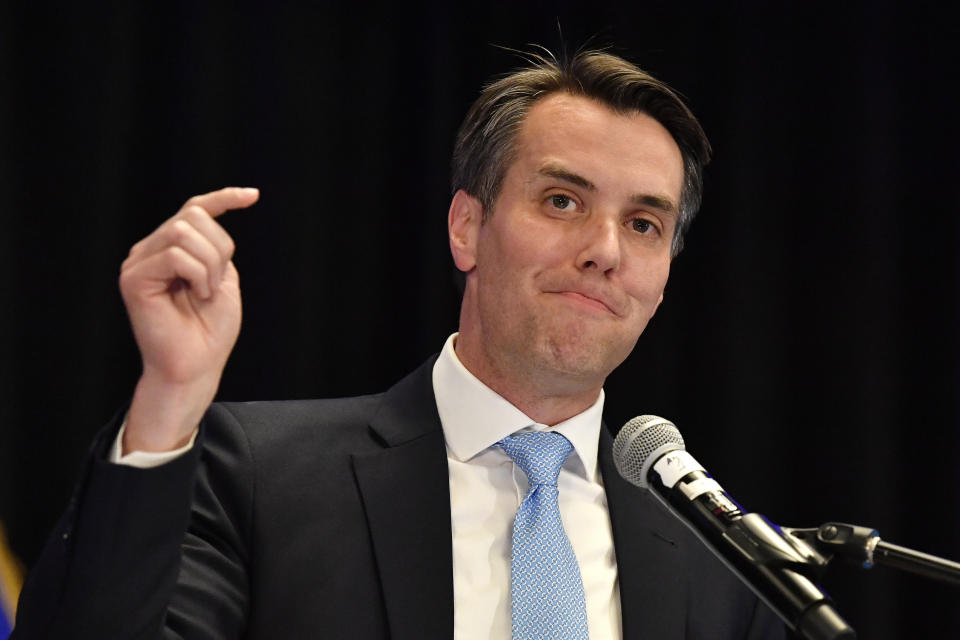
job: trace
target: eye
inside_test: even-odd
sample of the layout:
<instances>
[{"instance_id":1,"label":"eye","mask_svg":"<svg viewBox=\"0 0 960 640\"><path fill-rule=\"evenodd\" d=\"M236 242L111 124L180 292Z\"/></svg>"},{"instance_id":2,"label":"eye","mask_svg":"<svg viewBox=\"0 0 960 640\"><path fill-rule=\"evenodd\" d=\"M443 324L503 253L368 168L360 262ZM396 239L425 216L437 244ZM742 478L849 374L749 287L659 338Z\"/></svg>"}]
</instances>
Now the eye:
<instances>
[{"instance_id":1,"label":"eye","mask_svg":"<svg viewBox=\"0 0 960 640\"><path fill-rule=\"evenodd\" d=\"M575 207L575 201L570 197L563 194L554 194L549 197L549 202L553 207L564 211L568 211Z\"/></svg>"},{"instance_id":2,"label":"eye","mask_svg":"<svg viewBox=\"0 0 960 640\"><path fill-rule=\"evenodd\" d=\"M651 221L643 218L634 218L630 223L633 230L643 234L648 234L657 230Z\"/></svg>"}]
</instances>

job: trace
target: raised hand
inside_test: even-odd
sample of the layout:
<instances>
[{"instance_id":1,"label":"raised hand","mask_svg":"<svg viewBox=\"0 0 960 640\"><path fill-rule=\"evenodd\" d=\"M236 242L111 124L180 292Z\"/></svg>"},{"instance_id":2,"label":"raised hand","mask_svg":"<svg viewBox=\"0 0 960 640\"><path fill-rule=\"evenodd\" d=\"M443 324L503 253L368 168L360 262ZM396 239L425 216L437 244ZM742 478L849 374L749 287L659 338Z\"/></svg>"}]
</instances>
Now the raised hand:
<instances>
[{"instance_id":1,"label":"raised hand","mask_svg":"<svg viewBox=\"0 0 960 640\"><path fill-rule=\"evenodd\" d=\"M143 372L137 385L128 415L123 444L124 451L164 451L176 448L186 443L215 395L227 359L237 339L241 320L241 302L237 270L232 261L234 242L214 218L229 210L249 207L259 198L257 189L231 187L191 198L178 212L132 248L121 268L120 287L143 363Z\"/></svg>"}]
</instances>

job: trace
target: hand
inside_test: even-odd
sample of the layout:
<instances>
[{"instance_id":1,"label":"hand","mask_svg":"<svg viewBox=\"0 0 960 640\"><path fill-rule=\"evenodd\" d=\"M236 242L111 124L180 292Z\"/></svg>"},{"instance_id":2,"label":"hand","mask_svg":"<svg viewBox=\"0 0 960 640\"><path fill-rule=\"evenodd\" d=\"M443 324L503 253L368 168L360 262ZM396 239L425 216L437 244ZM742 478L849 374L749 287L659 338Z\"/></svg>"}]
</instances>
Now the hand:
<instances>
[{"instance_id":1,"label":"hand","mask_svg":"<svg viewBox=\"0 0 960 640\"><path fill-rule=\"evenodd\" d=\"M255 189L227 188L191 198L175 215L134 246L121 267L120 288L144 364L127 418L122 450L159 451L171 450L186 444L216 393L225 364L238 336L241 318L241 303L237 270L232 261L234 242L214 218L229 210L245 208L257 201L260 193Z\"/></svg>"}]
</instances>

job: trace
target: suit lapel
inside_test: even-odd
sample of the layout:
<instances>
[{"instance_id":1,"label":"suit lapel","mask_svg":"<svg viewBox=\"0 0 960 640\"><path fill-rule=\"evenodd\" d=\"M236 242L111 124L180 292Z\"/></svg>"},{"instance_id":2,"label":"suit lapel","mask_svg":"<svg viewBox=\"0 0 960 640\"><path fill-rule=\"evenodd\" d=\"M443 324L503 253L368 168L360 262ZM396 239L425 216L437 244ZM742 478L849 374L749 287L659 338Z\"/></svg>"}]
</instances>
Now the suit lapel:
<instances>
[{"instance_id":1,"label":"suit lapel","mask_svg":"<svg viewBox=\"0 0 960 640\"><path fill-rule=\"evenodd\" d=\"M385 393L384 402L370 426L387 445L383 450L353 456L354 470L363 499L382 585L391 638L450 638L453 634L453 574L448 470L443 436L432 388L431 375L434 358Z\"/></svg>"},{"instance_id":2,"label":"suit lapel","mask_svg":"<svg viewBox=\"0 0 960 640\"><path fill-rule=\"evenodd\" d=\"M398 639L450 638L453 634L453 576L448 472L445 445L430 378L435 358L431 359L388 391L371 427L386 445L381 451L353 455L354 468L367 517L380 576L391 637ZM686 574L677 521L650 494L631 485L619 476L612 459L612 437L604 426L601 430L598 458L608 500L618 567L624 639L683 640L687 615Z\"/></svg>"},{"instance_id":3,"label":"suit lapel","mask_svg":"<svg viewBox=\"0 0 960 640\"><path fill-rule=\"evenodd\" d=\"M616 470L612 457L612 437L604 426L601 430L598 458L606 492L613 531L619 578L624 640L655 638L662 640L680 640L685 637L685 621L687 614L684 561L673 518L649 493L627 483Z\"/></svg>"}]
</instances>

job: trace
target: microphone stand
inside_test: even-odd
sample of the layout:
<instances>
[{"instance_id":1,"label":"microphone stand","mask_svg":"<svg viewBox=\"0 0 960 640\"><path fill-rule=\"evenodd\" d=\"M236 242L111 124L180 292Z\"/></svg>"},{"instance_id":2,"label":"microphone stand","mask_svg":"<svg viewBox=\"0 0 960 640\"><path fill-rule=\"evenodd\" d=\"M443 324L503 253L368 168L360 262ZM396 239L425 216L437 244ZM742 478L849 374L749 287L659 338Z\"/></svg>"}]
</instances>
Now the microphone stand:
<instances>
[{"instance_id":1,"label":"microphone stand","mask_svg":"<svg viewBox=\"0 0 960 640\"><path fill-rule=\"evenodd\" d=\"M882 541L877 530L866 527L834 522L828 522L817 528L780 528L790 538L807 546L811 546L826 557L828 563L833 556L842 557L868 569L876 565L885 565L939 581L960 586L960 563Z\"/></svg>"}]
</instances>

